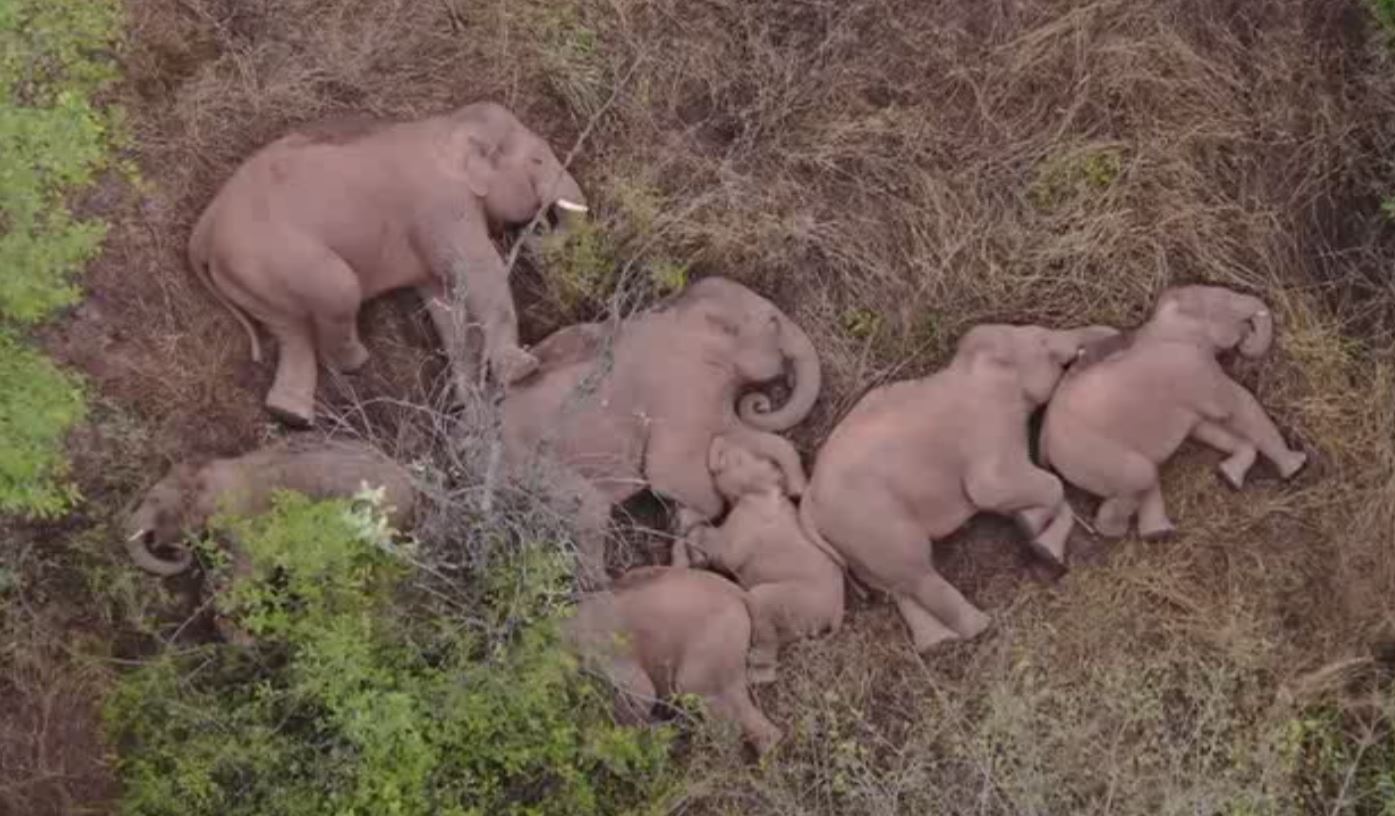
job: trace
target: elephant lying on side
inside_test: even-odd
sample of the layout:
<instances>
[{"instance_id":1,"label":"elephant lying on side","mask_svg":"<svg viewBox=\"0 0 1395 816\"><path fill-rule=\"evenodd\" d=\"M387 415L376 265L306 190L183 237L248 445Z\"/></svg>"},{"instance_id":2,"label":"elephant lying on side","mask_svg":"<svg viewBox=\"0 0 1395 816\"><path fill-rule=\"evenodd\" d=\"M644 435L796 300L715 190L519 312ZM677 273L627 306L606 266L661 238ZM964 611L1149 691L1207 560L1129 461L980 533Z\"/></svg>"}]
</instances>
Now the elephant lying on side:
<instances>
[{"instance_id":1,"label":"elephant lying on side","mask_svg":"<svg viewBox=\"0 0 1395 816\"><path fill-rule=\"evenodd\" d=\"M841 556L820 549L801 529L797 511L785 488L784 476L771 458L748 450L720 435L713 442L708 463L718 489L733 505L721 527L697 526L688 539L695 558L733 575L750 596L758 642L750 657L750 677L754 684L774 681L778 644L835 631L841 626L844 609L844 576ZM683 548L675 547L675 565L680 565Z\"/></svg>"},{"instance_id":2,"label":"elephant lying on side","mask_svg":"<svg viewBox=\"0 0 1395 816\"><path fill-rule=\"evenodd\" d=\"M916 648L923 651L949 638L974 638L990 621L935 571L927 544L952 533L980 510L1015 516L1039 556L1061 565L1073 518L1059 479L1031 463L1028 445L1029 414L1050 397L1064 369L1088 342L1117 333L1106 326L1056 332L1033 326L982 325L964 335L949 366L924 379L893 384L873 390L860 401L824 443L800 509L801 521L812 539L823 540L844 556L856 576L891 594L911 630Z\"/></svg>"},{"instance_id":3,"label":"elephant lying on side","mask_svg":"<svg viewBox=\"0 0 1395 816\"><path fill-rule=\"evenodd\" d=\"M392 290L415 286L421 293L453 364L456 388L465 388L474 376L465 316L451 313L451 289L463 286L465 308L482 333L485 356L496 376L507 383L531 373L537 361L519 346L517 319L504 264L490 239L489 222L511 226L527 222L544 207L555 206L562 222L587 211L581 189L546 143L497 103L476 103L447 114L416 121L318 125L302 128L264 147L240 166L207 208L193 229L188 248L190 264L247 329L254 359L260 361L260 346L249 316L266 325L279 343L278 369L265 403L271 414L300 427L312 423L318 358L331 368L351 373L367 362L368 352L359 340L355 317L362 302Z\"/></svg>"},{"instance_id":4,"label":"elephant lying on side","mask_svg":"<svg viewBox=\"0 0 1395 816\"><path fill-rule=\"evenodd\" d=\"M737 722L759 755L768 752L781 739L781 731L763 715L751 697L747 679L747 655L752 636L750 600L741 588L714 573L666 567L651 567L634 570L617 580L611 590L584 597L566 628L567 639L577 651L615 684L620 694L617 718L632 723L645 722L658 699L689 693L703 697L714 715Z\"/></svg>"},{"instance_id":5,"label":"elephant lying on side","mask_svg":"<svg viewBox=\"0 0 1395 816\"><path fill-rule=\"evenodd\" d=\"M149 490L126 521L126 549L137 566L157 575L173 575L190 568L193 554L184 548L172 559L158 557L151 551L157 548L179 548L186 534L200 532L219 511L242 516L256 515L270 509L274 492L283 488L321 499L351 497L364 487L385 489L390 524L401 530L410 522L417 497L409 474L402 467L367 445L340 441L295 441L270 446L236 458L217 459L203 464L180 463ZM234 573L238 573L239 553L234 553Z\"/></svg>"},{"instance_id":6,"label":"elephant lying on side","mask_svg":"<svg viewBox=\"0 0 1395 816\"><path fill-rule=\"evenodd\" d=\"M780 465L792 494L803 490L805 477L796 451L773 432L791 427L807 416L820 391L820 365L810 338L775 306L745 287L724 278L707 278L692 285L668 304L624 321L613 335L600 324L573 326L551 335L535 348L541 366L533 376L510 387L503 402L503 432L507 466L517 481L539 470L557 493L580 504L577 515L583 568L589 580L604 581L604 536L612 506L648 487L678 502L679 534L722 513L725 505L706 466L712 438L723 433L743 446L770 456ZM781 379L789 365L795 381L787 403L775 410L764 393L741 393L748 387Z\"/></svg>"},{"instance_id":7,"label":"elephant lying on side","mask_svg":"<svg viewBox=\"0 0 1395 816\"><path fill-rule=\"evenodd\" d=\"M1116 537L1126 534L1135 513L1144 539L1164 537L1174 530L1165 510L1157 468L1190 437L1228 454L1218 471L1237 490L1261 452L1287 480L1307 462L1305 454L1290 449L1253 394L1229 378L1216 359L1217 353L1234 348L1250 358L1263 356L1272 342L1272 317L1262 301L1218 287L1187 286L1164 292L1150 320L1133 334L1129 343L1067 377L1049 403L1042 433L1042 456L1068 481L1103 498L1094 523L1101 535Z\"/></svg>"}]
</instances>

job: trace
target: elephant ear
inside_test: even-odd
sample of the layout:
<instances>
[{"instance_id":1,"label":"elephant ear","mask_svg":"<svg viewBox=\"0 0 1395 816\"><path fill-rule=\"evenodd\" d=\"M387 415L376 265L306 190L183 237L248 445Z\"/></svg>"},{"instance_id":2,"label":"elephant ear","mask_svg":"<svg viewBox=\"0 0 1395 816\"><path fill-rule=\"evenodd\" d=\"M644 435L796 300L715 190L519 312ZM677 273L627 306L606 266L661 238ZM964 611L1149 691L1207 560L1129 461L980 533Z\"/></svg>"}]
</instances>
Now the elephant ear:
<instances>
[{"instance_id":1,"label":"elephant ear","mask_svg":"<svg viewBox=\"0 0 1395 816\"><path fill-rule=\"evenodd\" d=\"M483 197L487 195L493 184L498 171L497 157L498 151L497 146L491 144L473 133L466 133L464 141L463 171L467 187L476 197Z\"/></svg>"}]
</instances>

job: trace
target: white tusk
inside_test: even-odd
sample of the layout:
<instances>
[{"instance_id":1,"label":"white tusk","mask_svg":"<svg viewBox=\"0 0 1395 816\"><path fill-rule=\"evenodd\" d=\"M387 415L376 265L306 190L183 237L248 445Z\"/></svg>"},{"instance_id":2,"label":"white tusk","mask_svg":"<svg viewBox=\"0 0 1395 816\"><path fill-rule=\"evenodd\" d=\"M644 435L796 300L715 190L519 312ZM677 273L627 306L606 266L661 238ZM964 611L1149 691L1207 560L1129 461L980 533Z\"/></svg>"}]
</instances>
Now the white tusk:
<instances>
[{"instance_id":1,"label":"white tusk","mask_svg":"<svg viewBox=\"0 0 1395 816\"><path fill-rule=\"evenodd\" d=\"M142 529L137 531L127 539L128 542L132 542L137 540L143 537L153 531L145 529Z\"/></svg>"},{"instance_id":2,"label":"white tusk","mask_svg":"<svg viewBox=\"0 0 1395 816\"><path fill-rule=\"evenodd\" d=\"M564 199L558 199L555 203L556 206L566 211L580 213L589 213L589 207Z\"/></svg>"}]
</instances>

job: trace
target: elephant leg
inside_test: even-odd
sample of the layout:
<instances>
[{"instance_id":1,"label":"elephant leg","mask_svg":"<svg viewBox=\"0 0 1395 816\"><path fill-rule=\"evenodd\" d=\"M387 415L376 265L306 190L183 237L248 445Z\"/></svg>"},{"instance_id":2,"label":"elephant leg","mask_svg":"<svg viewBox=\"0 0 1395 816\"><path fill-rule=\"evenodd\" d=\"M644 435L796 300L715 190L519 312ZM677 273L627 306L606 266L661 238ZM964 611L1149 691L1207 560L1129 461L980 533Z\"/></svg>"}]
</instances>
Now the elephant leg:
<instances>
[{"instance_id":1,"label":"elephant leg","mask_svg":"<svg viewBox=\"0 0 1395 816\"><path fill-rule=\"evenodd\" d=\"M755 703L745 682L734 682L719 692L706 698L713 715L736 722L758 756L763 756L771 751L783 737L781 730L765 716Z\"/></svg>"},{"instance_id":2,"label":"elephant leg","mask_svg":"<svg viewBox=\"0 0 1395 816\"><path fill-rule=\"evenodd\" d=\"M946 626L936 617L917 603L913 598L898 593L893 596L898 610L911 632L914 647L918 653L924 653L943 642L958 639L959 635L953 630Z\"/></svg>"},{"instance_id":3,"label":"elephant leg","mask_svg":"<svg viewBox=\"0 0 1395 816\"><path fill-rule=\"evenodd\" d=\"M654 491L671 498L679 504L678 514L679 534L685 534L699 523L720 516L726 503L717 492L707 465L707 449L712 437L695 434L680 437L675 434L654 432L650 435L644 459L644 476Z\"/></svg>"},{"instance_id":4,"label":"elephant leg","mask_svg":"<svg viewBox=\"0 0 1395 816\"><path fill-rule=\"evenodd\" d=\"M265 400L266 409L280 421L293 427L308 428L314 421L314 400L318 376L315 347L308 326L284 324L270 328L278 342L278 364L273 384Z\"/></svg>"},{"instance_id":5,"label":"elephant leg","mask_svg":"<svg viewBox=\"0 0 1395 816\"><path fill-rule=\"evenodd\" d=\"M649 720L654 705L657 701L657 692L652 680L637 660L630 657L618 657L612 660L607 670L607 677L616 688L616 719L620 724L634 726L641 725Z\"/></svg>"},{"instance_id":6,"label":"elephant leg","mask_svg":"<svg viewBox=\"0 0 1395 816\"><path fill-rule=\"evenodd\" d=\"M1226 459L1218 466L1218 470L1229 485L1237 490L1243 487L1246 475L1257 459L1257 450L1254 445L1237 436L1219 424L1203 419L1191 431L1192 438L1227 455Z\"/></svg>"},{"instance_id":7,"label":"elephant leg","mask_svg":"<svg viewBox=\"0 0 1395 816\"><path fill-rule=\"evenodd\" d=\"M1138 524L1140 536L1146 541L1157 541L1167 539L1175 533L1175 526L1166 514L1164 500L1160 484L1156 483L1143 494L1138 511Z\"/></svg>"},{"instance_id":8,"label":"elephant leg","mask_svg":"<svg viewBox=\"0 0 1395 816\"><path fill-rule=\"evenodd\" d=\"M1306 464L1307 456L1303 453L1289 448L1275 425L1254 396L1247 389L1227 379L1226 384L1230 390L1231 415L1228 423L1229 429L1253 443L1263 455L1273 463L1282 478L1287 479L1293 476Z\"/></svg>"},{"instance_id":9,"label":"elephant leg","mask_svg":"<svg viewBox=\"0 0 1395 816\"><path fill-rule=\"evenodd\" d=\"M990 620L987 615L968 601L958 590L931 567L911 583L913 599L932 615L965 640L971 640L989 627Z\"/></svg>"},{"instance_id":10,"label":"elephant leg","mask_svg":"<svg viewBox=\"0 0 1395 816\"><path fill-rule=\"evenodd\" d=\"M560 510L567 517L574 519L577 539L578 578L582 588L590 590L604 588L609 582L605 564L607 534L612 506L612 498L590 481L569 468L556 466L550 476L549 492L553 500L561 504Z\"/></svg>"},{"instance_id":11,"label":"elephant leg","mask_svg":"<svg viewBox=\"0 0 1395 816\"><path fill-rule=\"evenodd\" d=\"M443 286L437 281L417 288L442 344L443 351L449 364L452 388L458 403L465 404L479 383L480 371L479 363L483 352L483 337L477 326L471 324L465 311L450 303Z\"/></svg>"},{"instance_id":12,"label":"elephant leg","mask_svg":"<svg viewBox=\"0 0 1395 816\"><path fill-rule=\"evenodd\" d=\"M990 465L971 469L965 479L965 492L977 508L1015 518L1028 532L1030 546L1038 556L1058 566L1063 566L1064 547L1074 520L1065 501L1063 485L1056 476L1031 464L1025 459L1016 466Z\"/></svg>"},{"instance_id":13,"label":"elephant leg","mask_svg":"<svg viewBox=\"0 0 1395 816\"><path fill-rule=\"evenodd\" d=\"M1096 531L1105 538L1116 539L1127 535L1132 518L1139 509L1141 502L1138 496L1115 496L1104 499L1097 510L1094 523Z\"/></svg>"},{"instance_id":14,"label":"elephant leg","mask_svg":"<svg viewBox=\"0 0 1395 816\"><path fill-rule=\"evenodd\" d=\"M752 616L752 642L748 660L748 674L751 683L757 685L771 683L776 679L776 669L782 631L789 629L781 623L789 618L790 608L788 595L791 587L780 584L762 584L751 589L749 593Z\"/></svg>"},{"instance_id":15,"label":"elephant leg","mask_svg":"<svg viewBox=\"0 0 1395 816\"><path fill-rule=\"evenodd\" d=\"M369 360L369 353L359 339L357 317L362 298L362 288L352 268L336 255L322 260L307 278L317 282L317 291L304 293L302 297L310 306L310 317L320 358L328 368L344 373L351 373L360 369Z\"/></svg>"}]
</instances>

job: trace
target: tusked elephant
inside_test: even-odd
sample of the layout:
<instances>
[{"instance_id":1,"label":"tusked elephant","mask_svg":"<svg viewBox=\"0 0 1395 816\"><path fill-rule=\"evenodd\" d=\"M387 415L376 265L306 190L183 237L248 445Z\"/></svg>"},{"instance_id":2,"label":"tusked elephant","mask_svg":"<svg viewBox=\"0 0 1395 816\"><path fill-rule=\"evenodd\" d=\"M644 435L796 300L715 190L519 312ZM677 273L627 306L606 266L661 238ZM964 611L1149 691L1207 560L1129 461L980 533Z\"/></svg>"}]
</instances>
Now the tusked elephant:
<instances>
[{"instance_id":1,"label":"tusked elephant","mask_svg":"<svg viewBox=\"0 0 1395 816\"><path fill-rule=\"evenodd\" d=\"M226 512L243 517L269 511L276 490L291 490L319 499L351 497L363 487L384 489L390 524L401 530L411 519L417 498L410 475L402 466L366 444L344 441L291 440L235 457L177 464L141 498L125 520L125 546L134 563L143 570L165 576L181 573L192 565L192 552L180 548L185 534L201 532L216 513ZM177 554L169 558L157 556L154 550L174 548ZM241 555L234 553L235 564Z\"/></svg>"},{"instance_id":2,"label":"tusked elephant","mask_svg":"<svg viewBox=\"0 0 1395 816\"><path fill-rule=\"evenodd\" d=\"M681 694L701 695L714 715L737 722L757 754L766 754L781 740L781 730L767 719L752 700L747 675L747 654L752 642L752 616L749 597L740 587L711 572L667 567L647 567L621 575L610 590L584 596L564 630L569 645L615 685L619 693L618 720L638 724L647 720L656 701Z\"/></svg>"},{"instance_id":3,"label":"tusked elephant","mask_svg":"<svg viewBox=\"0 0 1395 816\"><path fill-rule=\"evenodd\" d=\"M856 577L891 594L920 652L951 638L971 639L988 627L989 619L935 570L929 543L949 535L981 510L1015 517L1040 557L1061 566L1073 519L1059 479L1031 463L1027 427L1030 414L1050 397L1064 369L1089 342L1118 333L1108 326L1055 331L1033 326L983 325L971 329L960 341L949 366L925 378L876 388L861 399L822 445L799 513L809 537L841 553Z\"/></svg>"},{"instance_id":4,"label":"tusked elephant","mask_svg":"<svg viewBox=\"0 0 1395 816\"><path fill-rule=\"evenodd\" d=\"M771 457L749 450L721 435L713 441L709 454L709 467L719 491L732 505L720 528L699 525L690 533L687 542L675 548L675 566L689 561L729 572L749 594L757 634L749 663L751 682L759 684L774 681L778 646L784 642L838 631L844 614L844 565L840 555L822 549L802 530L797 511L786 489L784 476ZM680 556L686 549L691 552L687 559Z\"/></svg>"},{"instance_id":5,"label":"tusked elephant","mask_svg":"<svg viewBox=\"0 0 1395 816\"><path fill-rule=\"evenodd\" d=\"M1272 343L1273 318L1261 299L1213 286L1185 286L1164 291L1149 321L1132 333L1127 343L1092 356L1100 359L1069 374L1048 405L1041 435L1042 458L1069 482L1103 498L1095 519L1096 531L1109 538L1126 534L1136 513L1141 537L1152 540L1172 534L1174 527L1165 510L1158 469L1189 437L1217 449L1228 456L1217 468L1227 483L1239 490L1259 452L1272 462L1283 479L1290 478L1306 464L1306 454L1291 449L1253 395L1226 374L1216 355L1233 348L1249 358L1263 357Z\"/></svg>"},{"instance_id":6,"label":"tusked elephant","mask_svg":"<svg viewBox=\"0 0 1395 816\"><path fill-rule=\"evenodd\" d=\"M795 449L773 432L790 428L808 415L821 389L821 368L814 346L805 332L771 303L744 286L724 278L707 278L693 284L665 305L623 321L614 332L597 323L559 330L536 346L539 370L508 388L502 404L505 460L516 481L540 471L557 495L579 503L577 516L582 564L590 579L604 581L604 535L612 506L648 487L678 503L678 532L681 536L701 521L719 516L725 508L707 467L709 445L723 433L750 449L767 453L780 465L791 493L798 496L806 479ZM775 409L766 394L745 389L781 379L788 369L794 380L787 402Z\"/></svg>"},{"instance_id":7,"label":"tusked elephant","mask_svg":"<svg viewBox=\"0 0 1395 816\"><path fill-rule=\"evenodd\" d=\"M280 345L276 377L265 402L270 413L290 425L307 426L313 421L317 358L330 368L350 373L364 365L370 355L359 339L356 319L361 302L398 288L414 287L420 292L452 364L456 389L466 389L475 374L469 349L479 345L472 331L482 332L483 354L496 378L508 383L532 372L537 360L519 345L517 318L504 264L490 238L490 226L523 224L550 206L564 227L588 211L582 191L547 144L499 104L475 103L444 115L406 122L329 123L301 128L261 149L237 169L197 221L188 244L189 264L248 331L253 359L260 362L261 351L253 319L265 325ZM452 295L461 287L467 316L452 312Z\"/></svg>"}]
</instances>

